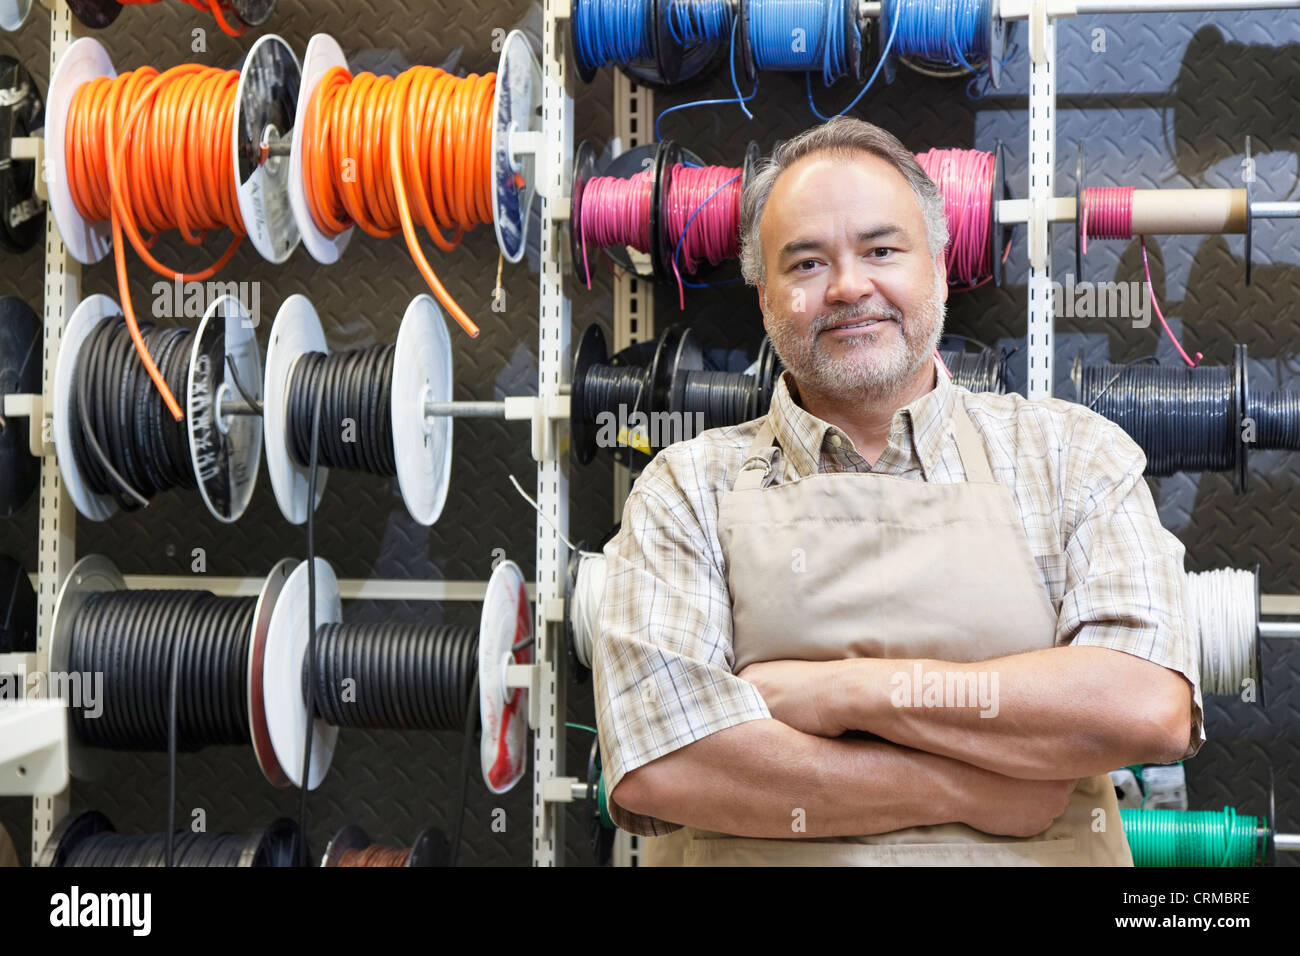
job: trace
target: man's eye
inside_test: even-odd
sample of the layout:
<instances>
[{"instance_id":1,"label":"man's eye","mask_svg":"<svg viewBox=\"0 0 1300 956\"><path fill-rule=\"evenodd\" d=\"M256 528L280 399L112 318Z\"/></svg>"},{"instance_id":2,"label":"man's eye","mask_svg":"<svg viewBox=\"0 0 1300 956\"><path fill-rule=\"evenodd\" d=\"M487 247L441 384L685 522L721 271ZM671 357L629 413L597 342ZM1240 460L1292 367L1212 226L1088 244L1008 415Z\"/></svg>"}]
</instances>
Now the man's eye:
<instances>
[{"instance_id":1,"label":"man's eye","mask_svg":"<svg viewBox=\"0 0 1300 956\"><path fill-rule=\"evenodd\" d=\"M797 263L793 268L797 271L810 271L802 267L808 266L812 267L817 264L817 260L804 260Z\"/></svg>"},{"instance_id":2,"label":"man's eye","mask_svg":"<svg viewBox=\"0 0 1300 956\"><path fill-rule=\"evenodd\" d=\"M878 247L870 251L870 255L876 258L883 258L893 251L890 247ZM876 255L882 253L885 255Z\"/></svg>"}]
</instances>

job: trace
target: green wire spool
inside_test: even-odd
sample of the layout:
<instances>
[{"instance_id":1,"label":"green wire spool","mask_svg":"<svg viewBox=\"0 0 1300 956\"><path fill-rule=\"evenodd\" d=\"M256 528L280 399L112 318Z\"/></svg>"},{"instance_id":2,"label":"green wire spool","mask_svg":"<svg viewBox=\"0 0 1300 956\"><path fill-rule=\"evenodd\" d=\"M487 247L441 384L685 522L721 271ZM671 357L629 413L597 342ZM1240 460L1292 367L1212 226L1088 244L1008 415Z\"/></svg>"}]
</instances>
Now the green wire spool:
<instances>
[{"instance_id":1,"label":"green wire spool","mask_svg":"<svg viewBox=\"0 0 1300 956\"><path fill-rule=\"evenodd\" d=\"M1198 811L1120 809L1121 819L1136 867L1194 866L1199 867L1247 867L1263 864L1268 844L1269 827L1262 818L1240 815L1232 808L1226 806L1222 812Z\"/></svg>"}]
</instances>

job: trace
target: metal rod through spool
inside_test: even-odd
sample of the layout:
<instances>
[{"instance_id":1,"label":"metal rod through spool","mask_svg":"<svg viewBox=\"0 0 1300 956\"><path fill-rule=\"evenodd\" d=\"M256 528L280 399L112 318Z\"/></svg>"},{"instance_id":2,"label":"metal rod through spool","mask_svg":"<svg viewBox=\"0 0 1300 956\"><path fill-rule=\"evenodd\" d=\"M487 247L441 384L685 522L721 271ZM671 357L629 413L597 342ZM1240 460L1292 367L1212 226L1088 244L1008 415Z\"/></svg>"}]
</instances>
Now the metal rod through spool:
<instances>
[{"instance_id":1,"label":"metal rod through spool","mask_svg":"<svg viewBox=\"0 0 1300 956\"><path fill-rule=\"evenodd\" d=\"M1300 622L1261 621L1259 628L1260 638L1265 639L1300 639Z\"/></svg>"},{"instance_id":2,"label":"metal rod through spool","mask_svg":"<svg viewBox=\"0 0 1300 956\"><path fill-rule=\"evenodd\" d=\"M485 401L435 402L429 401L424 404L425 416L441 416L461 418L505 418L506 402Z\"/></svg>"}]
</instances>

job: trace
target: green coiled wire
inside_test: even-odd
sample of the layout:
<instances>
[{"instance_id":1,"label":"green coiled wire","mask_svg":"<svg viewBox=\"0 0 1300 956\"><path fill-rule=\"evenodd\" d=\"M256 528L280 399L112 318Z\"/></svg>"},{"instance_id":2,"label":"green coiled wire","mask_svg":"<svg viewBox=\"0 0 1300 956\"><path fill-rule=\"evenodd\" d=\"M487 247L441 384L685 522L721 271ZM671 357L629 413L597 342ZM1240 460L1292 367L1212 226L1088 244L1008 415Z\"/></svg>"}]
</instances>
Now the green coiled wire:
<instances>
[{"instance_id":1,"label":"green coiled wire","mask_svg":"<svg viewBox=\"0 0 1300 956\"><path fill-rule=\"evenodd\" d=\"M1223 811L1184 811L1160 809L1120 809L1122 823L1136 867L1200 866L1205 867L1248 867L1258 863L1259 832L1267 827L1261 819L1251 816L1238 816L1233 808L1225 807Z\"/></svg>"}]
</instances>

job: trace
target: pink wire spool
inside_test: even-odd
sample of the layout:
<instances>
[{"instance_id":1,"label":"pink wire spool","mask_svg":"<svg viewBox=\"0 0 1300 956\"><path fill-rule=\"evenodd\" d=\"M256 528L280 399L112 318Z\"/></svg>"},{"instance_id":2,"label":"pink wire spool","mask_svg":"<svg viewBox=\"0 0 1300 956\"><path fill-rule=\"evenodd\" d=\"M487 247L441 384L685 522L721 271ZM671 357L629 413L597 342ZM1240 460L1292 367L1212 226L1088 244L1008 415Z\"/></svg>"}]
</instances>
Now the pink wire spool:
<instances>
[{"instance_id":1,"label":"pink wire spool","mask_svg":"<svg viewBox=\"0 0 1300 956\"><path fill-rule=\"evenodd\" d=\"M946 252L949 284L955 289L966 291L979 287L992 279L1001 286L1003 258L1008 250L1009 228L1002 225L997 216L996 200L1011 197L1003 176L1002 146L1000 142L993 153L964 149L932 149L916 155L917 161L942 192L950 236Z\"/></svg>"},{"instance_id":2,"label":"pink wire spool","mask_svg":"<svg viewBox=\"0 0 1300 956\"><path fill-rule=\"evenodd\" d=\"M591 263L588 242L601 246L614 263L638 275L679 286L679 305L684 309L684 276L695 277L739 255L739 223L741 195L760 155L757 143L749 143L742 167L706 166L699 158L670 141L644 145L621 155L597 176L594 148L582 142L575 152L570 218L573 262L578 279L590 289ZM648 254L652 263L649 273L633 266L627 248Z\"/></svg>"},{"instance_id":3,"label":"pink wire spool","mask_svg":"<svg viewBox=\"0 0 1300 956\"><path fill-rule=\"evenodd\" d=\"M1084 183L1084 157L1082 140L1079 149L1076 184L1076 262L1080 282L1082 282L1082 263L1090 233L1097 239L1131 239L1133 235L1133 201L1136 187L1087 187ZM1151 298L1151 303L1163 329L1186 364L1194 368L1204 355L1197 350L1195 360L1190 357L1170 327L1159 305L1151 276L1144 236L1139 236L1145 279ZM1249 249L1249 195L1247 201L1247 240ZM1249 251L1247 258L1247 273L1249 281Z\"/></svg>"}]
</instances>

